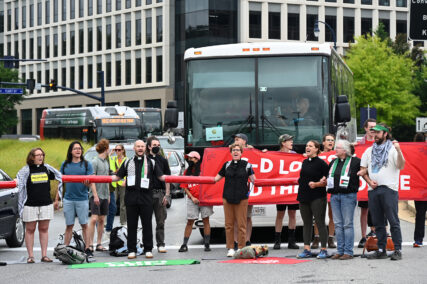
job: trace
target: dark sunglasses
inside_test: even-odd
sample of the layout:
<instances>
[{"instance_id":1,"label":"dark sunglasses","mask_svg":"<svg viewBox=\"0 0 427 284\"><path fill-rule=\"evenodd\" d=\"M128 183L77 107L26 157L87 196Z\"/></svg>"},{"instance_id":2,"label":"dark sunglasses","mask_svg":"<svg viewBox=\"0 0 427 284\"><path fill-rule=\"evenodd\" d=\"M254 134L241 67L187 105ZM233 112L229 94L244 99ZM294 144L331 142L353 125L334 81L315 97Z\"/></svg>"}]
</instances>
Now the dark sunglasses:
<instances>
[{"instance_id":1,"label":"dark sunglasses","mask_svg":"<svg viewBox=\"0 0 427 284\"><path fill-rule=\"evenodd\" d=\"M114 151L119 152L123 150L124 149L114 149Z\"/></svg>"}]
</instances>

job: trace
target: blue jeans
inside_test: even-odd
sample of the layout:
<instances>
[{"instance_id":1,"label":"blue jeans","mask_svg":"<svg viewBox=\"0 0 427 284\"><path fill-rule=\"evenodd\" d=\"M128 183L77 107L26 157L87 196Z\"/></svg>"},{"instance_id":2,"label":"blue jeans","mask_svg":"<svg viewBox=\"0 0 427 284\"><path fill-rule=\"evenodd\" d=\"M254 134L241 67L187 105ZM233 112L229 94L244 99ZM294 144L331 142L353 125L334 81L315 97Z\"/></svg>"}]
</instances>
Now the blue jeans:
<instances>
[{"instance_id":1,"label":"blue jeans","mask_svg":"<svg viewBox=\"0 0 427 284\"><path fill-rule=\"evenodd\" d=\"M117 208L115 197L115 192L110 192L110 196L109 211L107 217L106 231L109 232L111 232L113 228L113 225L116 212Z\"/></svg>"},{"instance_id":2,"label":"blue jeans","mask_svg":"<svg viewBox=\"0 0 427 284\"><path fill-rule=\"evenodd\" d=\"M335 231L337 242L337 253L342 255L343 254L353 255L354 239L354 227L353 222L355 209L357 202L357 193L349 193L343 194L340 193L336 194L332 194L330 199L335 227Z\"/></svg>"}]
</instances>

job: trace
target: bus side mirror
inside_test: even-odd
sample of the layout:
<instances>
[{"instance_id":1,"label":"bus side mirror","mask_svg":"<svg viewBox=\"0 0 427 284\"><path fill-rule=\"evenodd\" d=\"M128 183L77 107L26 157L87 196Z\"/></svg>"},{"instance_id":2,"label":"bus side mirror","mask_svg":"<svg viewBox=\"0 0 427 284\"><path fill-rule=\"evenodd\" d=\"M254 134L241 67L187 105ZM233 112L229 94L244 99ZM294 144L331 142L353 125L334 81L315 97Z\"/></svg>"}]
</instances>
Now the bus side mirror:
<instances>
[{"instance_id":1,"label":"bus side mirror","mask_svg":"<svg viewBox=\"0 0 427 284\"><path fill-rule=\"evenodd\" d=\"M350 105L348 101L348 99L346 95L341 95L337 97L335 107L335 123L341 123L350 122L351 120L351 116Z\"/></svg>"},{"instance_id":2,"label":"bus side mirror","mask_svg":"<svg viewBox=\"0 0 427 284\"><path fill-rule=\"evenodd\" d=\"M164 119L164 123L165 129L167 129L176 128L178 124L178 115L177 102L174 100L168 102L167 107L165 111Z\"/></svg>"}]
</instances>

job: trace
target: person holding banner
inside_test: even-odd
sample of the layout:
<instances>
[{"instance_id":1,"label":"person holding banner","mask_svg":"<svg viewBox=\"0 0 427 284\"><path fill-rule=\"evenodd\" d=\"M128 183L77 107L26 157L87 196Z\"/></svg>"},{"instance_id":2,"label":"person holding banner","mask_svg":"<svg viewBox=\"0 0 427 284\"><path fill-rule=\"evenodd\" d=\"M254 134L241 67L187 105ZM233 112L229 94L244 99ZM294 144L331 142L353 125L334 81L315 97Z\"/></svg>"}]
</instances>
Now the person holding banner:
<instances>
[{"instance_id":1,"label":"person holding banner","mask_svg":"<svg viewBox=\"0 0 427 284\"><path fill-rule=\"evenodd\" d=\"M210 227L209 218L213 213L213 206L199 206L199 196L200 184L181 184L180 186L184 189L187 195L187 199L186 203L187 207L187 222L184 233L184 238L183 243L180 248L178 252L187 252L188 248L187 244L192 231L195 220L198 219L200 213L203 222L204 234L204 241L205 251L211 251L210 246ZM189 166L186 170L184 174L186 176L199 176L201 163L200 159L200 155L197 151L192 151L186 156Z\"/></svg>"},{"instance_id":2,"label":"person holding banner","mask_svg":"<svg viewBox=\"0 0 427 284\"><path fill-rule=\"evenodd\" d=\"M313 256L310 249L310 245L312 233L313 221L313 217L318 227L320 236L321 246L321 250L317 257L317 258L322 259L329 257L326 249L328 234L325 223L326 206L327 202L326 193L326 179L329 169L327 164L321 159L318 156L320 152L320 142L313 140L309 140L306 145L306 152L307 158L303 161L300 173L300 177L298 181L299 187L297 198L300 204L299 205L301 215L304 225L303 229L304 251L297 255L298 258L308 258Z\"/></svg>"},{"instance_id":3,"label":"person holding banner","mask_svg":"<svg viewBox=\"0 0 427 284\"><path fill-rule=\"evenodd\" d=\"M359 186L359 177L357 174L360 169L360 159L352 156L352 150L350 142L346 140L339 140L335 146L336 154L337 158L332 161L329 165L329 174L327 180L327 190L331 195L330 202L333 212L335 227L335 231L337 239L337 253L331 259L349 260L353 258L354 236L354 226L353 224L355 208L357 203L357 194Z\"/></svg>"},{"instance_id":4,"label":"person holding banner","mask_svg":"<svg viewBox=\"0 0 427 284\"><path fill-rule=\"evenodd\" d=\"M34 148L28 153L26 161L27 165L22 168L17 174L18 200L18 207L19 213L25 224L25 242L28 254L27 263L35 263L33 251L34 239L34 233L38 224L39 235L42 255L41 262L53 262L47 255L48 237L49 222L53 219L54 214L54 210L58 209L58 201L56 198L53 205L50 193L51 189L50 185L50 181L55 179L59 182L58 187L58 192L62 192L62 177L61 173L49 165L44 163L45 157L44 151L40 148Z\"/></svg>"},{"instance_id":5,"label":"person holding banner","mask_svg":"<svg viewBox=\"0 0 427 284\"><path fill-rule=\"evenodd\" d=\"M246 161L241 159L243 152L243 146L234 142L230 147L230 149L232 160L225 163L215 178L215 183L225 177L225 181L223 191L223 201L225 221L226 239L227 257L231 257L235 254L234 245L234 230L235 222L237 222L238 230L238 249L243 248L246 244L246 228L248 201L250 189L249 188L248 179L253 183L255 179L254 172L251 164Z\"/></svg>"},{"instance_id":6,"label":"person holding banner","mask_svg":"<svg viewBox=\"0 0 427 284\"><path fill-rule=\"evenodd\" d=\"M385 219L389 220L391 234L395 250L390 260L401 260L402 256L401 252L402 238L398 213L398 198L399 178L400 170L404 169L405 161L399 143L392 140L390 129L387 125L381 123L372 128L375 133L375 143L364 152L361 161L361 169L358 174L363 177L369 186L368 190L369 208L376 231L376 235L378 239L378 250L373 254L368 256L368 259L383 259L387 258L386 250L387 237L385 225Z\"/></svg>"},{"instance_id":7,"label":"person holding banner","mask_svg":"<svg viewBox=\"0 0 427 284\"><path fill-rule=\"evenodd\" d=\"M120 181L111 183L111 185L115 190L115 197L120 199L120 206L119 210L120 214L120 225L125 227L126 223L126 209L124 201L125 191L125 179ZM114 151L117 155L110 155L109 159L110 163L110 168L115 175L119 169L126 160L127 160L125 148L123 144L119 144L115 146ZM107 218L107 231L111 228L112 231L114 216L112 216L111 227L108 226L109 224L108 219L110 219L110 213Z\"/></svg>"},{"instance_id":8,"label":"person holding banner","mask_svg":"<svg viewBox=\"0 0 427 284\"><path fill-rule=\"evenodd\" d=\"M144 252L146 258L153 258L152 250L153 246L152 218L153 212L153 178L157 177L160 181L164 181L163 173L157 162L156 163L145 154L146 148L146 144L141 140L137 140L134 144L134 148L135 154L134 158L126 160L117 173L112 178L113 182L121 180L126 176L126 185L125 200L128 231L128 259L135 259L137 250L137 236L138 220L140 217L142 223Z\"/></svg>"},{"instance_id":9,"label":"person holding banner","mask_svg":"<svg viewBox=\"0 0 427 284\"><path fill-rule=\"evenodd\" d=\"M275 241L273 249L280 249L281 243L281 234L283 226L283 221L286 210L286 207L288 210L289 221L288 224L288 249L299 249L299 247L296 243L295 233L296 227L296 212L299 208L299 204L277 204L276 207L277 211L275 225ZM295 154L296 152L292 150L293 146L293 136L286 134L284 134L279 137L279 145L280 147L279 152Z\"/></svg>"},{"instance_id":10,"label":"person holding banner","mask_svg":"<svg viewBox=\"0 0 427 284\"><path fill-rule=\"evenodd\" d=\"M83 232L83 238L86 245L85 252L89 258L93 258L93 252L89 247L88 221L89 207L88 187L90 187L93 195L95 204L99 205L99 199L94 184L87 181L83 183L68 183L66 186L66 190L63 203L63 208L66 224L66 230L64 236L64 244L68 246L71 240L75 219L76 215L77 216ZM79 141L73 141L69 146L66 159L62 164L60 172L64 175L93 175L93 170L92 165L84 159L83 155L84 149Z\"/></svg>"}]
</instances>

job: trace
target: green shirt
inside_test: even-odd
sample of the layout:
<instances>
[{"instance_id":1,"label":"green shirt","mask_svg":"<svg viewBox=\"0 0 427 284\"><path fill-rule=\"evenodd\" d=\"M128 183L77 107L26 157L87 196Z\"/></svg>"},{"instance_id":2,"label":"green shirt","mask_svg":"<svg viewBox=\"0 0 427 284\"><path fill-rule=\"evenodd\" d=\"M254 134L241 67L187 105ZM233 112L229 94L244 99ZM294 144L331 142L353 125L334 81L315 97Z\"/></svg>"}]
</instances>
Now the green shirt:
<instances>
[{"instance_id":1,"label":"green shirt","mask_svg":"<svg viewBox=\"0 0 427 284\"><path fill-rule=\"evenodd\" d=\"M99 157L95 157L92 161L93 171L94 175L109 175L109 163L108 159L102 159L98 156ZM110 195L109 187L109 183L95 183L96 189L99 199L108 199ZM89 191L89 197L93 197L92 191Z\"/></svg>"}]
</instances>

